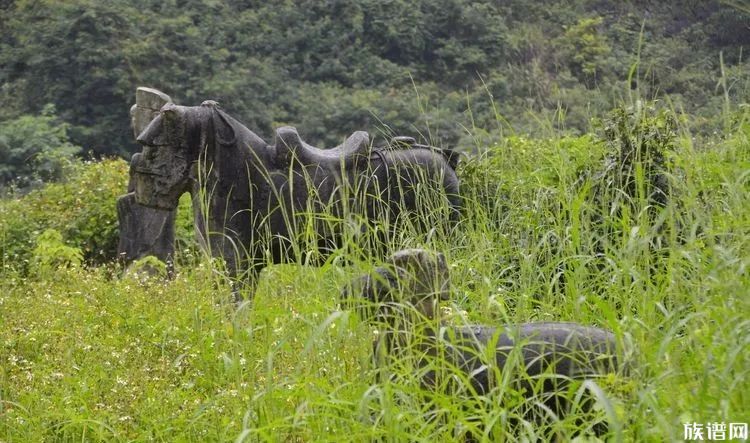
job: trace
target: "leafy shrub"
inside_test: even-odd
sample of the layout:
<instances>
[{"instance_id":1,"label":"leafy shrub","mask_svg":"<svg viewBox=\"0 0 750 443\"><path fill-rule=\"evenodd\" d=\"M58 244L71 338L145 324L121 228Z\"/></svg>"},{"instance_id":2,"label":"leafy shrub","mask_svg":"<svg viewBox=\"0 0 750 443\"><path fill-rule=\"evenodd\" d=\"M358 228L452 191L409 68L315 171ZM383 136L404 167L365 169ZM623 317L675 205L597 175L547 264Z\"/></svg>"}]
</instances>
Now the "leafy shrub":
<instances>
[{"instance_id":1,"label":"leafy shrub","mask_svg":"<svg viewBox=\"0 0 750 443\"><path fill-rule=\"evenodd\" d=\"M480 237L487 238L484 249L492 248L498 252L478 254L472 268L488 269L504 282L499 288L487 288L488 291L502 290L512 292L524 287L527 293L546 293L560 281L561 265L571 254L579 254L583 228L579 221L581 201L576 187L581 171L597 166L604 155L604 145L591 136L539 140L522 137L509 137L480 156L464 163L460 172L462 192L467 201L466 214L462 222L468 233L466 238L473 238L476 233L481 233ZM518 298L503 298L503 309L527 309L517 307ZM480 264L493 254L496 258L493 265ZM503 252L520 250L534 251L522 254Z\"/></svg>"},{"instance_id":2,"label":"leafy shrub","mask_svg":"<svg viewBox=\"0 0 750 443\"><path fill-rule=\"evenodd\" d=\"M603 27L603 18L598 16L593 18L581 18L574 24L566 27L564 34L554 41L553 45L559 51L561 60L567 60L572 72L588 85L593 84L590 80L595 79L604 59L611 51L605 35L598 30Z\"/></svg>"},{"instance_id":3,"label":"leafy shrub","mask_svg":"<svg viewBox=\"0 0 750 443\"><path fill-rule=\"evenodd\" d=\"M48 229L36 238L36 246L33 251L33 259L32 263L33 269L39 276L44 276L49 274L62 267L75 267L80 266L83 260L83 255L80 249L68 246L63 241L62 234L54 229Z\"/></svg>"},{"instance_id":4,"label":"leafy shrub","mask_svg":"<svg viewBox=\"0 0 750 443\"><path fill-rule=\"evenodd\" d=\"M619 235L622 227L631 225L630 219L637 220L635 224L645 228L655 223L660 210L666 207L671 191L668 177L672 172L671 162L677 147L677 123L673 113L658 109L653 105L645 105L639 101L635 107L614 109L601 123L600 138L607 150L607 154L598 171L594 172L592 178L592 202L595 209L594 220L604 238L612 238Z\"/></svg>"},{"instance_id":5,"label":"leafy shrub","mask_svg":"<svg viewBox=\"0 0 750 443\"><path fill-rule=\"evenodd\" d=\"M676 144L676 120L672 114L665 111L656 111L653 106L647 107L640 106L628 109L617 108L604 120L602 138L608 149L608 154L602 175L607 185L616 186L632 199L636 199L640 195L647 199L650 203L664 206L669 192L666 176L669 156L674 152Z\"/></svg>"},{"instance_id":6,"label":"leafy shrub","mask_svg":"<svg viewBox=\"0 0 750 443\"><path fill-rule=\"evenodd\" d=\"M199 260L201 255L199 252L201 247L196 237L196 233L194 225L194 216L191 197L189 194L185 194L180 198L177 210L177 215L175 219L175 258L178 264L188 266L195 265Z\"/></svg>"},{"instance_id":7,"label":"leafy shrub","mask_svg":"<svg viewBox=\"0 0 750 443\"><path fill-rule=\"evenodd\" d=\"M169 275L168 265L154 256L147 256L131 263L125 271L125 276L140 284L147 284L152 281L165 281Z\"/></svg>"},{"instance_id":8,"label":"leafy shrub","mask_svg":"<svg viewBox=\"0 0 750 443\"><path fill-rule=\"evenodd\" d=\"M52 183L18 198L0 200L0 256L4 262L25 270L32 258L32 252L41 233L49 229L56 229L68 243L81 250L85 261L99 263L113 259L116 255L118 240L118 227L115 201L126 189L128 173L128 164L121 160L110 159L99 162L76 163L64 183Z\"/></svg>"}]
</instances>

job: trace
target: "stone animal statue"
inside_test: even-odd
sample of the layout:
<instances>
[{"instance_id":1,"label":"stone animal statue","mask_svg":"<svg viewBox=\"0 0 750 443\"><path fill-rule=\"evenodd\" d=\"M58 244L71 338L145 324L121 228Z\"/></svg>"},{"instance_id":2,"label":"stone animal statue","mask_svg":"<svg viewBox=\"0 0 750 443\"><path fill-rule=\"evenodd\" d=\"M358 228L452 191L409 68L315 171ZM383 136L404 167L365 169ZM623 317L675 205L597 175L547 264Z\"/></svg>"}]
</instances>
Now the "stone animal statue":
<instances>
[{"instance_id":1,"label":"stone animal statue","mask_svg":"<svg viewBox=\"0 0 750 443\"><path fill-rule=\"evenodd\" d=\"M353 218L395 224L421 211L434 218L438 212L454 218L460 204L458 178L444 156L429 149L376 150L371 147L367 133L357 131L340 146L330 149L319 149L305 143L293 127L277 128L274 144L269 144L219 108L216 102L206 101L201 106L191 107L166 104L137 138L144 151L133 158L136 199L142 205L170 210L175 208L181 194L192 193L197 228L204 246L215 256L223 257L231 273L237 274L248 269L253 275L266 264L295 260L300 252L300 237L312 233L312 246L324 252L339 246L341 225ZM330 215L317 217L322 212Z\"/></svg>"},{"instance_id":2,"label":"stone animal statue","mask_svg":"<svg viewBox=\"0 0 750 443\"><path fill-rule=\"evenodd\" d=\"M358 308L380 329L374 344L375 364L384 369L390 364L410 358L421 377L421 386L427 390L442 389L459 390L468 395L485 395L499 385L507 372L511 372L512 387L544 405L558 417L563 417L569 405L558 393L565 393L571 380L595 379L618 371L618 346L615 336L607 330L564 322L543 322L490 326L481 325L449 326L440 323L440 301L448 299L450 284L448 268L443 254L420 249L408 249L396 253L387 260L385 265L368 274L354 280L344 291L344 298ZM528 411L527 418L537 420L540 411ZM469 381L463 386L455 386L457 379ZM602 425L596 425L593 431L603 432ZM464 377L451 377L458 369Z\"/></svg>"},{"instance_id":3,"label":"stone animal statue","mask_svg":"<svg viewBox=\"0 0 750 443\"><path fill-rule=\"evenodd\" d=\"M119 226L119 235L118 256L125 264L149 256L154 256L167 264L168 272L172 274L172 264L174 252L176 210L168 210L151 208L137 203L134 190L135 186L133 175L135 171L131 163L130 177L127 193L117 198L117 207ZM151 88L139 87L136 92L136 103L131 109L131 123L134 133L134 138L138 136L158 113L162 106L168 103L172 103L172 99L162 92Z\"/></svg>"}]
</instances>

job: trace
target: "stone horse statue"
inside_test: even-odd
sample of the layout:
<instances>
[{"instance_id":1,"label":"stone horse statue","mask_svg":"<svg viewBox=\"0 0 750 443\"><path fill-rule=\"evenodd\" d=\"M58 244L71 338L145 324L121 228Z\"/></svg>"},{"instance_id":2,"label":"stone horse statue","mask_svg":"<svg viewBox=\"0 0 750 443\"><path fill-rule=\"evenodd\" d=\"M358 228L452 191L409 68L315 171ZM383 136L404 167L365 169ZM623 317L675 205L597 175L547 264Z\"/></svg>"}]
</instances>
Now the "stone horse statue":
<instances>
[{"instance_id":1,"label":"stone horse statue","mask_svg":"<svg viewBox=\"0 0 750 443\"><path fill-rule=\"evenodd\" d=\"M471 324L453 325L442 322L440 304L451 297L449 267L443 254L423 249L407 249L395 253L375 270L352 281L342 294L345 301L378 329L379 333L373 344L374 358L380 376L390 378L405 367L409 378L417 373L422 388L431 391L444 390L459 400L488 395L495 391L495 398L508 387L525 397L524 418L537 424L562 419L578 404L580 412L595 418L594 397L586 388L594 380L606 378L613 374L627 375L632 362L632 351L609 330L568 322L538 322L514 324L479 325ZM607 421L594 421L590 431L601 436L607 431ZM580 395L580 401L571 401Z\"/></svg>"},{"instance_id":2,"label":"stone horse statue","mask_svg":"<svg viewBox=\"0 0 750 443\"><path fill-rule=\"evenodd\" d=\"M460 204L458 177L448 161L454 157L426 148L402 149L373 149L366 132L355 132L339 147L320 150L305 143L293 127L277 128L275 145L269 144L219 108L217 102L207 101L200 106L190 107L167 103L137 138L144 150L132 158L137 203L154 208L174 209L182 193L191 192L199 241L215 256L223 257L230 273L236 276L247 269L253 275L267 264L294 260L311 248L324 253L341 246L341 228L351 222L384 223L385 232L400 224L424 220L423 229L436 226L438 213L446 220L457 217ZM425 220L414 216L421 212Z\"/></svg>"}]
</instances>

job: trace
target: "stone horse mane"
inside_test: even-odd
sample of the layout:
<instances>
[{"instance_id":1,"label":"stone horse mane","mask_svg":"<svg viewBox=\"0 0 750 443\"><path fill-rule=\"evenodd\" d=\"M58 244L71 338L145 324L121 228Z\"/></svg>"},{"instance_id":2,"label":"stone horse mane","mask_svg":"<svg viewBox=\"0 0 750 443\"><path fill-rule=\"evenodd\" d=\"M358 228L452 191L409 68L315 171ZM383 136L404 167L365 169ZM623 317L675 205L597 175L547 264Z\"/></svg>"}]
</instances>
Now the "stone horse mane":
<instances>
[{"instance_id":1,"label":"stone horse mane","mask_svg":"<svg viewBox=\"0 0 750 443\"><path fill-rule=\"evenodd\" d=\"M257 161L262 153L274 149L259 136L221 109L217 102L209 100L201 103L201 110L206 109L208 114L200 113L201 117L201 145L199 149L199 155L203 155L215 164L222 161L239 162L254 157ZM227 158L221 158L227 148L237 151L233 154L242 156L242 159L234 156ZM264 167L273 167L273 164L268 164L269 159L263 159Z\"/></svg>"},{"instance_id":2,"label":"stone horse mane","mask_svg":"<svg viewBox=\"0 0 750 443\"><path fill-rule=\"evenodd\" d=\"M234 127L242 124L228 115L224 110L220 108L218 103L212 100L205 100L200 107L209 108L210 116L207 120L208 126L206 130L210 137L207 142L212 142L221 146L234 146L237 142L237 131ZM245 129L249 131L246 127Z\"/></svg>"},{"instance_id":3,"label":"stone horse mane","mask_svg":"<svg viewBox=\"0 0 750 443\"><path fill-rule=\"evenodd\" d=\"M240 124L221 109L219 108L217 103L209 101L210 102L204 102L200 105L209 107L211 114L209 121L208 133L212 136L213 142L221 146L234 146L237 142L237 132L234 126ZM229 136L226 138L223 136Z\"/></svg>"}]
</instances>

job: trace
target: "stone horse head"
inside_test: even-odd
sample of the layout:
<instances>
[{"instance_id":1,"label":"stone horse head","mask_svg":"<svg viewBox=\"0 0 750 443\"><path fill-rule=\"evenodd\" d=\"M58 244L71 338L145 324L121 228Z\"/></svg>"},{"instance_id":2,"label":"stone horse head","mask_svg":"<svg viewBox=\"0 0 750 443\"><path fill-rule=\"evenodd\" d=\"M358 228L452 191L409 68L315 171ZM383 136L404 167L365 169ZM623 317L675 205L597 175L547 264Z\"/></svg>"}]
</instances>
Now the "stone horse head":
<instances>
[{"instance_id":1,"label":"stone horse head","mask_svg":"<svg viewBox=\"0 0 750 443\"><path fill-rule=\"evenodd\" d=\"M225 114L216 109L216 102L207 101L198 107L181 106L169 103L162 107L159 113L137 137L137 142L144 146L143 152L134 156L135 185L138 202L146 206L164 209L176 209L180 195L193 190L197 177L195 168L201 156L215 149L217 143L224 146L234 142L233 121Z\"/></svg>"},{"instance_id":2,"label":"stone horse head","mask_svg":"<svg viewBox=\"0 0 750 443\"><path fill-rule=\"evenodd\" d=\"M135 174L135 185L138 202L144 205L164 209L175 209L180 196L190 190L190 174L191 164L197 160L199 153L195 148L204 141L203 131L194 131L201 124L194 124L202 119L196 119L195 112L170 103L165 105L154 119L137 137L137 142L144 146L143 152L133 156L133 167Z\"/></svg>"}]
</instances>

